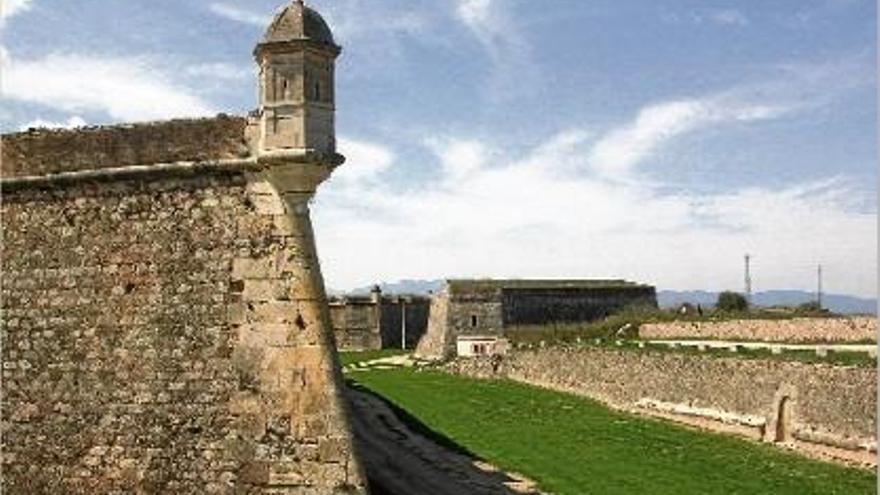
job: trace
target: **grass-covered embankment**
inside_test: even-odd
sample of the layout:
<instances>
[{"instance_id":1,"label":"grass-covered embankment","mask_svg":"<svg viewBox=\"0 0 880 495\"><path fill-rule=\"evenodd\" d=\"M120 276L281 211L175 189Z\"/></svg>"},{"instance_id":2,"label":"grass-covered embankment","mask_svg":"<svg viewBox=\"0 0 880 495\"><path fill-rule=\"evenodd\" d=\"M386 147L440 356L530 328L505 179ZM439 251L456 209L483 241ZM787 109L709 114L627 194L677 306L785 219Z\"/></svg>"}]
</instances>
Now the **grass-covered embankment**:
<instances>
[{"instance_id":1,"label":"grass-covered embankment","mask_svg":"<svg viewBox=\"0 0 880 495\"><path fill-rule=\"evenodd\" d=\"M436 372L399 369L358 372L349 378L382 396L429 428L471 452L509 471L517 471L537 481L544 490L559 494L727 494L875 494L876 478L874 473L813 461L772 447L730 437L687 429L673 424L612 411L594 401L508 381L480 381Z\"/></svg>"}]
</instances>

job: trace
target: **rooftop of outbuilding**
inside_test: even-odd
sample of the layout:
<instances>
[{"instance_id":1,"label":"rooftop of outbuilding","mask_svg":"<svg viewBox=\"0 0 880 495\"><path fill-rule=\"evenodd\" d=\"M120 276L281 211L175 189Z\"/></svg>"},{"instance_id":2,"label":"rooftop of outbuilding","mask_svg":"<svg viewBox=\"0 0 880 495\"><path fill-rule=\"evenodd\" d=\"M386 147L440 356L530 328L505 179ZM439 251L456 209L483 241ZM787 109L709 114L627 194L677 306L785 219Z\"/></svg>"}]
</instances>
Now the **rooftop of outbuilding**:
<instances>
[{"instance_id":1,"label":"rooftop of outbuilding","mask_svg":"<svg viewBox=\"0 0 880 495\"><path fill-rule=\"evenodd\" d=\"M446 284L449 292L453 293L474 292L488 292L509 289L542 289L553 290L576 289L623 289L634 288L649 289L653 286L619 279L447 279Z\"/></svg>"}]
</instances>

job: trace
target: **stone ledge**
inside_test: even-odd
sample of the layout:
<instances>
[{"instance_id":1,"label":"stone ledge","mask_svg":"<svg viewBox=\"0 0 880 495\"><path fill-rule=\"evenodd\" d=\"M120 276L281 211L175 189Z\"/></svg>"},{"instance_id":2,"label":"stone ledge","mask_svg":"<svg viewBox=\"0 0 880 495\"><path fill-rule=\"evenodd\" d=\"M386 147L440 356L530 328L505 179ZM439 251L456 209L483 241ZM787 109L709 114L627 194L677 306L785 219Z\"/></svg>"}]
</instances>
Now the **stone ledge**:
<instances>
[{"instance_id":1,"label":"stone ledge","mask_svg":"<svg viewBox=\"0 0 880 495\"><path fill-rule=\"evenodd\" d=\"M666 402L661 401L649 398L643 398L636 402L636 406L640 408L657 410L662 412L693 416L719 421L725 423L740 424L746 426L761 428L765 426L766 422L765 418L759 416L743 414L739 414L726 411L709 408L704 408L694 407L687 404Z\"/></svg>"},{"instance_id":2,"label":"stone ledge","mask_svg":"<svg viewBox=\"0 0 880 495\"><path fill-rule=\"evenodd\" d=\"M244 159L232 159L202 162L182 162L146 165L139 165L111 168L74 171L43 175L0 178L0 189L3 193L27 189L49 189L87 182L103 183L130 180L145 180L162 179L172 177L190 177L208 174L221 175L242 173L249 171L259 171L263 167L254 157Z\"/></svg>"},{"instance_id":3,"label":"stone ledge","mask_svg":"<svg viewBox=\"0 0 880 495\"><path fill-rule=\"evenodd\" d=\"M293 164L320 167L328 158L331 168L345 160L340 154L329 158L322 155L302 152L298 150L292 150L288 152L276 152L272 154L241 158L132 165L109 168L96 168L38 175L4 177L0 178L0 191L7 192L28 189L50 189L88 182L103 183L130 180L149 180L207 175L225 175L249 172L269 172L291 176L294 182L303 182L303 194L313 195L316 184L304 179L311 172L298 169L288 170L287 167Z\"/></svg>"}]
</instances>

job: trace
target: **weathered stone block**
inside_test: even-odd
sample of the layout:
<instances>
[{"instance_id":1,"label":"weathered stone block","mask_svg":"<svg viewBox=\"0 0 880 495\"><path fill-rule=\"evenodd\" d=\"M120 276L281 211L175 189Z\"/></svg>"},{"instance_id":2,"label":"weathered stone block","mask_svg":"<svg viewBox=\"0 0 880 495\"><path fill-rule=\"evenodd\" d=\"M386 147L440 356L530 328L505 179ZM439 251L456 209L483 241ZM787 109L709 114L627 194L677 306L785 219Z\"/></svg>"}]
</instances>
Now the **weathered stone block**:
<instances>
[{"instance_id":1,"label":"weathered stone block","mask_svg":"<svg viewBox=\"0 0 880 495\"><path fill-rule=\"evenodd\" d=\"M251 195L249 199L256 212L261 215L286 215L285 207L280 198L274 195Z\"/></svg>"},{"instance_id":2,"label":"weathered stone block","mask_svg":"<svg viewBox=\"0 0 880 495\"><path fill-rule=\"evenodd\" d=\"M272 257L265 257L256 259L252 258L235 258L233 261L232 278L236 280L265 279L270 279L275 273L275 259Z\"/></svg>"},{"instance_id":3,"label":"weathered stone block","mask_svg":"<svg viewBox=\"0 0 880 495\"><path fill-rule=\"evenodd\" d=\"M241 298L245 301L264 302L268 301L289 300L292 296L293 290L291 281L273 279L257 280L245 280Z\"/></svg>"}]
</instances>

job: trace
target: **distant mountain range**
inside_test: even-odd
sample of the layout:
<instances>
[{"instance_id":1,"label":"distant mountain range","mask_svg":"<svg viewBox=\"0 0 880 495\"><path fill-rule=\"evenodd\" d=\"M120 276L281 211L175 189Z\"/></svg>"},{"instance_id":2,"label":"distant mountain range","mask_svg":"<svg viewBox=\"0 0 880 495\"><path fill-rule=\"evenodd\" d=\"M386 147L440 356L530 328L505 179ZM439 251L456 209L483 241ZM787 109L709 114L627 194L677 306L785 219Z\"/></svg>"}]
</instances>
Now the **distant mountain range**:
<instances>
[{"instance_id":1,"label":"distant mountain range","mask_svg":"<svg viewBox=\"0 0 880 495\"><path fill-rule=\"evenodd\" d=\"M844 314L877 314L877 299L837 294L823 294L823 306L834 312ZM758 306L795 306L815 300L815 293L797 290L772 290L754 293L752 297L753 303ZM717 299L719 292L705 291L687 291L659 290L657 295L660 308L667 308L674 307L686 302L697 304L707 307L713 306ZM401 280L396 282L383 282L378 285L384 293L401 294L426 294L437 291L443 286L443 280ZM370 292L372 285L352 290L351 294L366 294Z\"/></svg>"},{"instance_id":2,"label":"distant mountain range","mask_svg":"<svg viewBox=\"0 0 880 495\"><path fill-rule=\"evenodd\" d=\"M438 291L443 285L444 281L439 279L435 280L415 280L405 279L395 282L381 282L378 284L383 293L400 294L421 294L423 295ZM367 286L352 290L350 294L367 294L371 291L373 286Z\"/></svg>"},{"instance_id":3,"label":"distant mountain range","mask_svg":"<svg viewBox=\"0 0 880 495\"><path fill-rule=\"evenodd\" d=\"M846 314L877 314L877 298L862 298L854 296L835 294L823 294L823 307L837 313ZM816 299L816 293L797 290L770 290L752 294L753 305L762 306L796 306ZM660 308L674 307L686 302L694 304L700 304L707 307L713 306L717 299L719 292L699 291L684 291L660 290L657 295Z\"/></svg>"}]
</instances>

